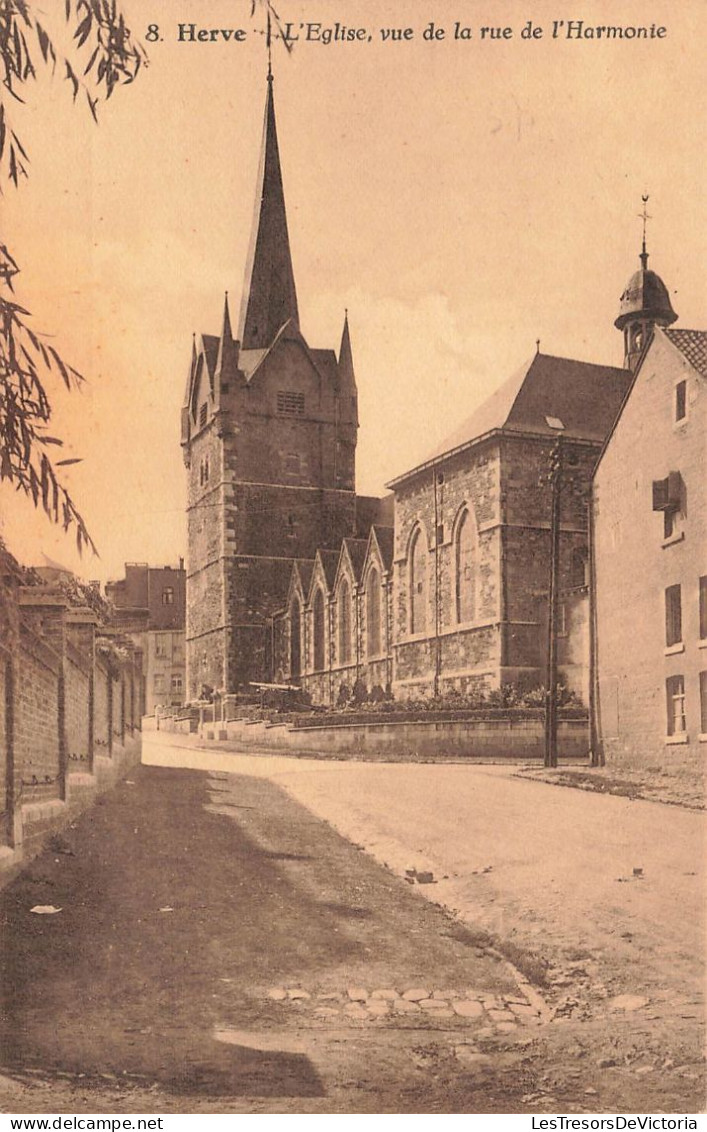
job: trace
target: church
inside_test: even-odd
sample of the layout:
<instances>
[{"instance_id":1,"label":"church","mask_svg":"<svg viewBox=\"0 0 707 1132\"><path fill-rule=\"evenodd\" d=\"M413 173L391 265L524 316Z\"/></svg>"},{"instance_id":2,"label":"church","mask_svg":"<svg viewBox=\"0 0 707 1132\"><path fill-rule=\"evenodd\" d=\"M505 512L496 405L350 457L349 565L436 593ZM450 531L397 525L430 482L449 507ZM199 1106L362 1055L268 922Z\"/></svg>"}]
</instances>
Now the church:
<instances>
[{"instance_id":1,"label":"church","mask_svg":"<svg viewBox=\"0 0 707 1132\"><path fill-rule=\"evenodd\" d=\"M311 347L301 333L277 138L272 78L269 74L255 222L236 338L226 297L220 336L203 335L194 341L182 417L182 446L188 474L187 640L187 698L196 700L206 688L241 694L256 684L273 683L300 687L317 704L339 704L351 698L427 698L452 692L472 694L511 685L527 690L544 684L547 654L554 467L563 483L556 517L556 637L559 678L586 703L589 698L591 630L590 602L589 492L594 469L631 384L636 361L654 326L667 326L675 317L669 304L634 304L627 288L617 322L625 337L625 365L614 368L537 352L437 449L387 485L390 494L380 499L356 495L355 477L358 407L352 343L346 317L338 351Z\"/></svg>"}]
</instances>

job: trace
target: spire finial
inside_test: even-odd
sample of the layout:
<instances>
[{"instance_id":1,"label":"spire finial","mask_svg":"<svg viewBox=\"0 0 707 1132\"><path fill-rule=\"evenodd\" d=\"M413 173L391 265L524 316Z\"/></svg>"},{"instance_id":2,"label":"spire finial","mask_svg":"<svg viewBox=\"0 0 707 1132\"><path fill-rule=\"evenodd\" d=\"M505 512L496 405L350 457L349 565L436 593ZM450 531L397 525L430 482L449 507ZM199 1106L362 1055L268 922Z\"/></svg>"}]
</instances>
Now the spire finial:
<instances>
[{"instance_id":1,"label":"spire finial","mask_svg":"<svg viewBox=\"0 0 707 1132\"><path fill-rule=\"evenodd\" d=\"M536 355L540 353L540 342L541 342L540 338L536 338Z\"/></svg>"},{"instance_id":2,"label":"spire finial","mask_svg":"<svg viewBox=\"0 0 707 1132\"><path fill-rule=\"evenodd\" d=\"M267 80L269 84L273 82L272 65L272 45L271 22L271 14L268 6L267 16L266 41L268 60Z\"/></svg>"},{"instance_id":3,"label":"spire finial","mask_svg":"<svg viewBox=\"0 0 707 1132\"><path fill-rule=\"evenodd\" d=\"M643 225L642 248L640 257L643 270L647 270L648 254L646 248L646 239L647 221L652 218L647 212L647 203L649 199L649 195L645 194L641 197L643 205L642 213L638 215L642 219Z\"/></svg>"}]
</instances>

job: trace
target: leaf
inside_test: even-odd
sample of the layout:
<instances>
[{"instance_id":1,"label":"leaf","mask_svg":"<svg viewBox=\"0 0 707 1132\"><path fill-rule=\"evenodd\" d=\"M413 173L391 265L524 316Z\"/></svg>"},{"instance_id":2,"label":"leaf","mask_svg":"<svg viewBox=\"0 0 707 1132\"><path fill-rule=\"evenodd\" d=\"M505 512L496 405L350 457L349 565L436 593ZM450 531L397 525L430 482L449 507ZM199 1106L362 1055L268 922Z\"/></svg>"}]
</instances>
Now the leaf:
<instances>
[{"instance_id":1,"label":"leaf","mask_svg":"<svg viewBox=\"0 0 707 1132\"><path fill-rule=\"evenodd\" d=\"M86 15L77 28L74 34L74 37L78 42L79 47L83 46L90 33L92 24L92 16L89 9Z\"/></svg>"},{"instance_id":2,"label":"leaf","mask_svg":"<svg viewBox=\"0 0 707 1132\"><path fill-rule=\"evenodd\" d=\"M99 47L96 47L93 52L83 73L87 75L92 68L94 64L99 51Z\"/></svg>"},{"instance_id":3,"label":"leaf","mask_svg":"<svg viewBox=\"0 0 707 1132\"><path fill-rule=\"evenodd\" d=\"M47 62L51 46L51 42L48 35L39 23L36 23L36 32L42 55L45 62Z\"/></svg>"},{"instance_id":4,"label":"leaf","mask_svg":"<svg viewBox=\"0 0 707 1132\"><path fill-rule=\"evenodd\" d=\"M56 462L57 467L73 465L78 463L83 462L83 458L70 458L62 460Z\"/></svg>"}]
</instances>

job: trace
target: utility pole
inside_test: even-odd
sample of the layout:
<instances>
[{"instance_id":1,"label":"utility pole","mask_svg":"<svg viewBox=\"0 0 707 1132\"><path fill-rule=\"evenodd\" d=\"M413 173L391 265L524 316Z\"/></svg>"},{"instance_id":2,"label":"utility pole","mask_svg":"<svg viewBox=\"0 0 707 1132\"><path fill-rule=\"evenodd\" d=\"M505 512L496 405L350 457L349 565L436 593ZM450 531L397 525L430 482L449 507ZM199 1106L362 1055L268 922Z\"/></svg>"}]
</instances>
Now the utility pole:
<instances>
[{"instance_id":1,"label":"utility pole","mask_svg":"<svg viewBox=\"0 0 707 1132\"><path fill-rule=\"evenodd\" d=\"M562 437L558 436L550 457L551 512L550 521L550 567L548 609L548 630L545 702L545 745L544 766L549 767L557 767L557 629L560 547L560 505L562 485L563 459Z\"/></svg>"}]
</instances>

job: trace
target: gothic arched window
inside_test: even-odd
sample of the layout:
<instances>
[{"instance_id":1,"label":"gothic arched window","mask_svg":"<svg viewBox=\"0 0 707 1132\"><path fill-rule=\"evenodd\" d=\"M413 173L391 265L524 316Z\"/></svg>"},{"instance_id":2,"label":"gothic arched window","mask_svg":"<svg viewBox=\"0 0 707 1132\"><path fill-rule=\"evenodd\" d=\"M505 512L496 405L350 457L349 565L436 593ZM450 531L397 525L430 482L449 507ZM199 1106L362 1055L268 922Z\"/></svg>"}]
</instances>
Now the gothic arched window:
<instances>
[{"instance_id":1,"label":"gothic arched window","mask_svg":"<svg viewBox=\"0 0 707 1132\"><path fill-rule=\"evenodd\" d=\"M410 548L409 559L410 620L410 630L412 634L424 633L426 629L427 571L427 550L422 530L418 528L414 533Z\"/></svg>"},{"instance_id":2,"label":"gothic arched window","mask_svg":"<svg viewBox=\"0 0 707 1132\"><path fill-rule=\"evenodd\" d=\"M344 578L339 588L338 603L339 653L339 664L348 664L351 659L351 595L348 581Z\"/></svg>"},{"instance_id":3,"label":"gothic arched window","mask_svg":"<svg viewBox=\"0 0 707 1132\"><path fill-rule=\"evenodd\" d=\"M296 678L300 676L301 672L301 609L299 600L296 596L290 609L290 674L292 678Z\"/></svg>"},{"instance_id":4,"label":"gothic arched window","mask_svg":"<svg viewBox=\"0 0 707 1132\"><path fill-rule=\"evenodd\" d=\"M369 571L366 583L366 614L367 636L367 656L372 657L378 656L381 651L381 592L380 575L375 565Z\"/></svg>"},{"instance_id":5,"label":"gothic arched window","mask_svg":"<svg viewBox=\"0 0 707 1132\"><path fill-rule=\"evenodd\" d=\"M476 612L476 561L476 534L474 520L469 510L465 508L457 527L455 545L455 607L457 623L466 623L474 620Z\"/></svg>"},{"instance_id":6,"label":"gothic arched window","mask_svg":"<svg viewBox=\"0 0 707 1132\"><path fill-rule=\"evenodd\" d=\"M315 671L322 671L325 667L326 644L325 635L325 613L324 596L321 588L317 588L313 604L313 667Z\"/></svg>"}]
</instances>

